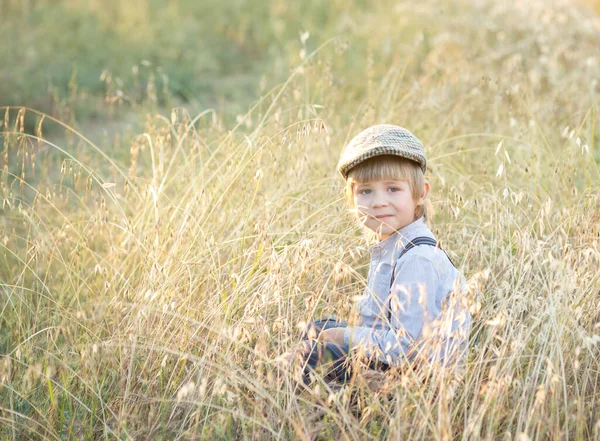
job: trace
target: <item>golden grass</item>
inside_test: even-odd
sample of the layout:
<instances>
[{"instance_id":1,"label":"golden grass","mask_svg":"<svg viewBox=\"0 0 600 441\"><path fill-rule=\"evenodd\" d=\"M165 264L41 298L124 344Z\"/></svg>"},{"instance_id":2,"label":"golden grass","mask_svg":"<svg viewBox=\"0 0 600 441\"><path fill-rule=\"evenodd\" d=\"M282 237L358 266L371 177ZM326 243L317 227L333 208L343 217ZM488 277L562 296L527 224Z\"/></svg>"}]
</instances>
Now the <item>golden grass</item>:
<instances>
[{"instance_id":1,"label":"golden grass","mask_svg":"<svg viewBox=\"0 0 600 441\"><path fill-rule=\"evenodd\" d=\"M558 1L521 3L487 2L374 4L356 20L340 13L339 37L316 47L303 35L289 80L265 94L232 128L210 109L196 116L177 108L168 116L148 115L145 130L131 140L127 162L116 160L78 133L61 146L44 137L44 128L61 123L46 116L34 134L22 129L23 114L33 109L3 108L0 240L0 349L0 433L2 439L507 439L598 439L598 390L600 222L598 114L599 32L584 8ZM351 384L337 389L319 379L312 392L294 395L292 375L274 360L299 340L299 324L328 313L348 317L351 297L360 293L365 283L368 242L356 228L343 199L343 182L334 169L344 141L366 126L384 121L406 126L424 141L431 165L428 172L436 214L432 227L468 277L474 322L465 377L457 378L439 371L430 377L408 370L384 376L365 371Z\"/></svg>"}]
</instances>

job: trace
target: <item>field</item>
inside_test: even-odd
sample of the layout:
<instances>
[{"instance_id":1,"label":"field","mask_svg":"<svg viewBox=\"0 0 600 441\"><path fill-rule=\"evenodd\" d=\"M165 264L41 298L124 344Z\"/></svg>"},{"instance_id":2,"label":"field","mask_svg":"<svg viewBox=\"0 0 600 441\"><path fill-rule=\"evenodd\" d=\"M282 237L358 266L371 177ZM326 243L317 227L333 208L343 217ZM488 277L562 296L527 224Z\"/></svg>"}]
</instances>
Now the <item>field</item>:
<instances>
[{"instance_id":1,"label":"field","mask_svg":"<svg viewBox=\"0 0 600 441\"><path fill-rule=\"evenodd\" d=\"M0 439L303 440L600 440L600 191L600 3L573 0L491 1L247 1L157 2L0 0L0 193ZM335 169L343 144L364 128L384 121L408 128L424 142L430 165L432 229L467 278L473 323L468 360L463 375L406 368L379 377L364 368L349 385L338 387L317 375L313 389L295 394L293 373L278 358L298 342L303 324L327 314L350 317L353 299L364 289L372 240L358 226L343 197L344 182Z\"/></svg>"}]
</instances>

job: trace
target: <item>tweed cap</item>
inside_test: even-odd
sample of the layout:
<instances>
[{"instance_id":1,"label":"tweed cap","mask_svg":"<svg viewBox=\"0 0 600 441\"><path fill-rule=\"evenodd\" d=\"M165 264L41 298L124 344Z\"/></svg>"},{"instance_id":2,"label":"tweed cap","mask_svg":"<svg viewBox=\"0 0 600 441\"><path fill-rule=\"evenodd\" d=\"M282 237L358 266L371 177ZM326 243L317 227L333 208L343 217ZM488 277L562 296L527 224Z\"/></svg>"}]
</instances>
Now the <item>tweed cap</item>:
<instances>
[{"instance_id":1,"label":"tweed cap","mask_svg":"<svg viewBox=\"0 0 600 441\"><path fill-rule=\"evenodd\" d=\"M393 155L405 158L417 162L425 173L427 166L427 159L421 141L407 129L398 126L387 124L382 124L369 127L354 137L345 148L343 152L337 168L344 178L347 179L349 170L364 161L375 156L386 155Z\"/></svg>"}]
</instances>

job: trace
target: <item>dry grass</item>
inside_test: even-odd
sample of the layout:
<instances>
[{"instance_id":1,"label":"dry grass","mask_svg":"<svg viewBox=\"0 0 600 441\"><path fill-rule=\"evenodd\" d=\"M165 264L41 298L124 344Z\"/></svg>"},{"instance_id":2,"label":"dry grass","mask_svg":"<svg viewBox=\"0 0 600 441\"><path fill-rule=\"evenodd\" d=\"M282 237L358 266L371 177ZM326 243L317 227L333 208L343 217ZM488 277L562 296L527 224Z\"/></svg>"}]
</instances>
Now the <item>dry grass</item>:
<instances>
[{"instance_id":1,"label":"dry grass","mask_svg":"<svg viewBox=\"0 0 600 441\"><path fill-rule=\"evenodd\" d=\"M557 0L550 2L478 2L398 4L376 3L355 22L351 13L339 16L339 37L317 48L305 39L288 82L271 90L231 128L210 110L193 116L178 108L169 116L148 116L145 131L130 141L128 163L112 159L78 132L66 137L71 143L57 146L43 136L47 127L61 123L46 116L34 134L22 129L24 109L3 108L0 243L0 439L488 439L595 439L599 438L598 391L600 222L598 116L600 31L590 9ZM383 120L408 127L424 141L431 163L429 174L436 213L432 227L468 277L474 322L465 377L457 378L439 372L426 378L409 370L382 377L367 371L349 385L337 389L320 380L312 392L294 395L292 376L274 360L299 339L299 324L325 314L349 315L351 297L360 293L366 278L367 243L347 212L335 166L343 143L360 129Z\"/></svg>"}]
</instances>

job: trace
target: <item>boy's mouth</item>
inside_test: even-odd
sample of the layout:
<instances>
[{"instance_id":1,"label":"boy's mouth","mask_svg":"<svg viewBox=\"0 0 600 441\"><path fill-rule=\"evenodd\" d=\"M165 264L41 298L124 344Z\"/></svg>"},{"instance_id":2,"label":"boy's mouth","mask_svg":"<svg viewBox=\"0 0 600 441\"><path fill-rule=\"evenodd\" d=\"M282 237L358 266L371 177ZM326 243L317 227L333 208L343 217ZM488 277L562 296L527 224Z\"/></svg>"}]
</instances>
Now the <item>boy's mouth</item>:
<instances>
[{"instance_id":1,"label":"boy's mouth","mask_svg":"<svg viewBox=\"0 0 600 441\"><path fill-rule=\"evenodd\" d=\"M375 216L375 218L380 220L385 219L393 216L391 215L377 215L379 216Z\"/></svg>"}]
</instances>

